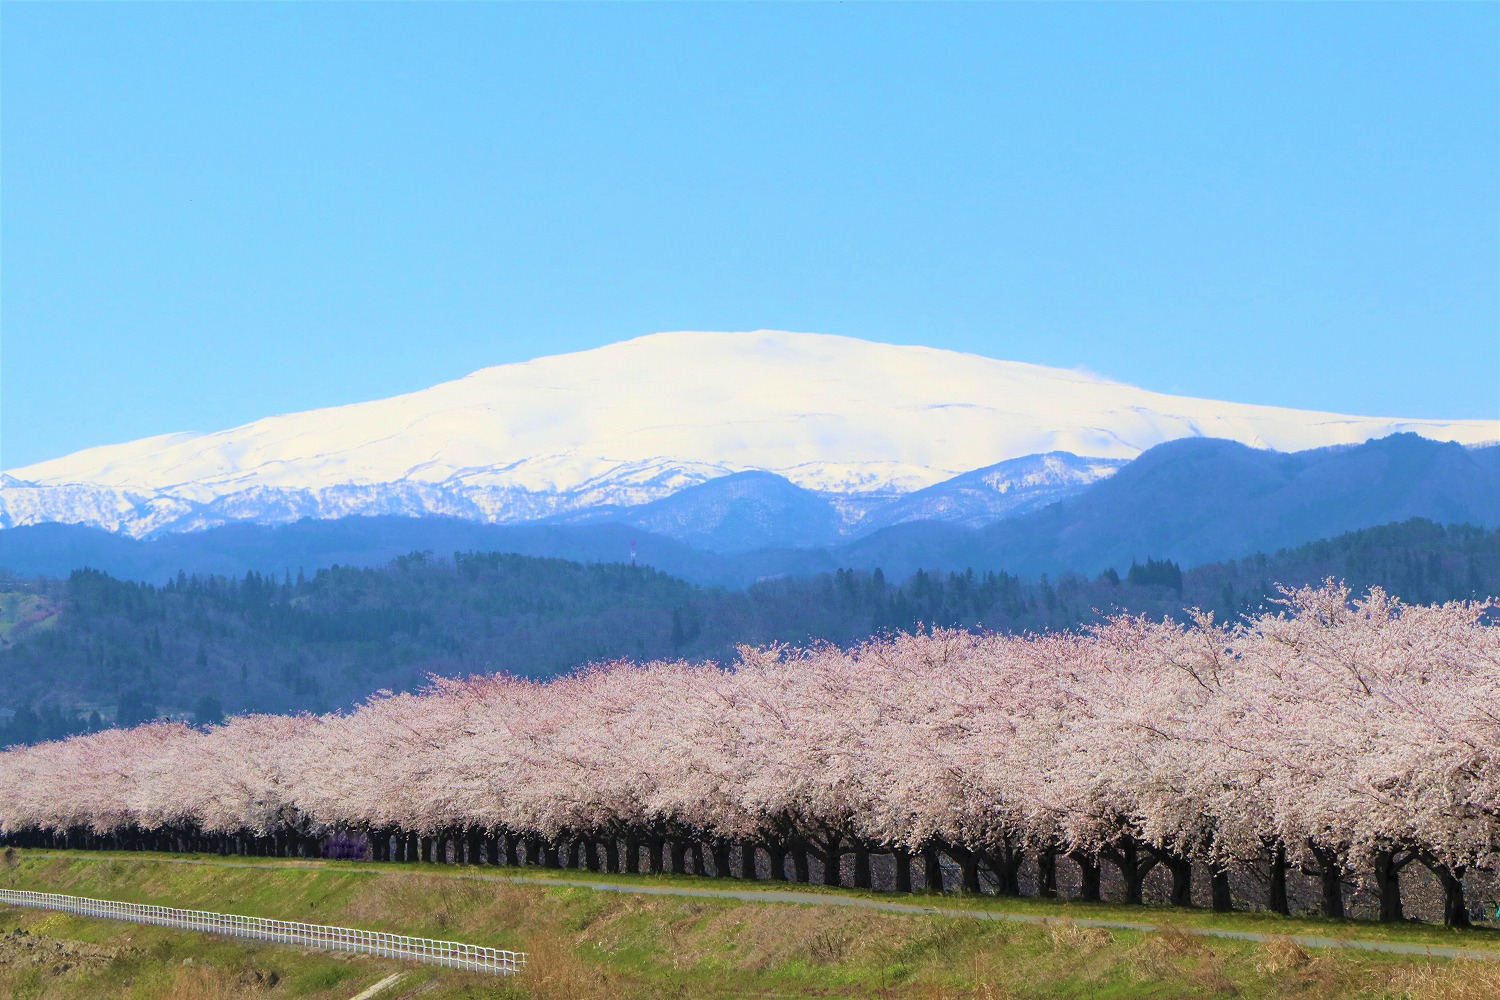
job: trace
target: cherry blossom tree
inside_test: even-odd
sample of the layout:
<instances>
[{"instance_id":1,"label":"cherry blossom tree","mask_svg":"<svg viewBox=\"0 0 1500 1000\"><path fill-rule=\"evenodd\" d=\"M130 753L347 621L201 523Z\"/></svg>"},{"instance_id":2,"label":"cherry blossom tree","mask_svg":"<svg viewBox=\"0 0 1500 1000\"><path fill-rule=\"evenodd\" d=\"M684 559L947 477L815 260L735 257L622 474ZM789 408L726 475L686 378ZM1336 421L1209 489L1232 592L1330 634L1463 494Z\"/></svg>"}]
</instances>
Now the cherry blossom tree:
<instances>
[{"instance_id":1,"label":"cherry blossom tree","mask_svg":"<svg viewBox=\"0 0 1500 1000\"><path fill-rule=\"evenodd\" d=\"M1057 894L1059 858L1077 863L1084 899L1101 897L1101 863L1119 870L1126 902L1140 903L1147 874L1167 870L1174 904L1191 904L1194 871L1208 870L1213 907L1230 908L1230 870L1257 865L1270 874L1264 907L1289 911L1288 872L1297 868L1318 880L1325 914L1344 916L1346 883L1354 878L1376 890L1382 920L1402 919L1401 873L1418 864L1443 888L1447 923L1466 923L1465 878L1500 858L1500 630L1488 601L1411 607L1377 589L1360 597L1333 583L1285 591L1273 609L1228 626L1194 610L1178 622L1119 616L1082 632L1013 637L938 628L876 637L851 647L743 647L732 664L599 663L545 683L500 675L434 681L420 694L379 694L347 714L237 717L205 729L161 722L0 752L0 840L27 845L308 854L333 830L365 835L376 861L448 861L560 864L632 871L665 871L731 874L757 878L763 851L773 878L809 879L816 860L828 885L839 884L851 855L854 886L872 886L872 859L891 854L896 888L910 890L917 860L927 888L941 888L950 862L964 891L1020 892L1022 866L1034 857L1038 893Z\"/></svg>"}]
</instances>

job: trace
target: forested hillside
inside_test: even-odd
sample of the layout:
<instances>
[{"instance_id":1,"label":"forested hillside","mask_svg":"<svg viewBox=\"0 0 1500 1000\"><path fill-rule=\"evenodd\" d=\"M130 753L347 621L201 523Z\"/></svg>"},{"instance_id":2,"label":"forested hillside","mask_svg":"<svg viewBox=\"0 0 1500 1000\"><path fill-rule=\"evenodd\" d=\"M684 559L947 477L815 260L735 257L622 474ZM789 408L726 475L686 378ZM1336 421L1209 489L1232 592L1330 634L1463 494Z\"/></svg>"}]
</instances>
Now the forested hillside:
<instances>
[{"instance_id":1,"label":"forested hillside","mask_svg":"<svg viewBox=\"0 0 1500 1000\"><path fill-rule=\"evenodd\" d=\"M1004 573L918 574L899 582L862 570L764 581L743 590L702 588L651 569L496 554L408 555L381 569L333 567L306 578L287 572L233 578L180 576L163 587L122 581L82 568L61 582L0 578L0 745L46 738L113 722L131 724L163 713L206 720L241 711L325 710L352 705L377 690L420 688L429 673L452 676L499 671L546 677L590 661L621 657L727 659L738 643L853 641L882 630L937 624L1021 631L1075 627L1121 609L1160 617L1196 605L1230 617L1260 606L1277 582L1302 585L1333 575L1358 590L1377 584L1415 603L1500 594L1500 532L1414 521L1344 535L1271 555L1185 570L1166 560L1118 567L1090 580L1075 575L1026 581Z\"/></svg>"}]
</instances>

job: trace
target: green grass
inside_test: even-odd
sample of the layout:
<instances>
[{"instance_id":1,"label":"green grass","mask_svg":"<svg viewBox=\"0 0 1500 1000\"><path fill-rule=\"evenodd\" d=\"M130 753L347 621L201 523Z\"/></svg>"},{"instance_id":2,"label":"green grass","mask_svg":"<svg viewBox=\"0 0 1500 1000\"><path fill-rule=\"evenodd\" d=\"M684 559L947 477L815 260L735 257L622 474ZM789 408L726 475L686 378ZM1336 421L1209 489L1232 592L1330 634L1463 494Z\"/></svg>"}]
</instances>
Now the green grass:
<instances>
[{"instance_id":1,"label":"green grass","mask_svg":"<svg viewBox=\"0 0 1500 1000\"><path fill-rule=\"evenodd\" d=\"M40 856L23 853L16 868L0 874L0 885L385 930L523 950L532 954L528 974L513 982L427 970L413 974L424 998L499 997L568 1000L644 997L735 998L743 997L1026 998L1356 997L1459 1000L1500 995L1500 963L1462 962L1201 938L1170 928L1163 933L1025 924L855 909L601 892L545 882L559 878L692 887L746 887L741 883L672 876L609 876L523 870L540 883L516 884L455 878L453 866L373 866L331 862L267 869L286 861L247 859L243 868L185 865L141 855L94 860L98 855ZM110 975L130 978L142 995L169 997L350 997L395 967L375 960L348 962L325 956L131 925L0 908L0 934L27 924L61 938L115 946L125 937L147 950L123 959ZM1379 937L1500 950L1494 931L1451 932L1418 926L1396 928L1185 911L942 896L925 900L953 908L997 908L1051 916L1213 925L1280 934ZM47 981L27 986L0 963L0 994L37 999L138 994L48 990ZM276 986L243 985L247 969L277 972ZM183 977L219 977L193 994ZM882 896L799 885L811 892Z\"/></svg>"},{"instance_id":2,"label":"green grass","mask_svg":"<svg viewBox=\"0 0 1500 1000\"><path fill-rule=\"evenodd\" d=\"M0 907L0 930L8 935L21 928L31 940L98 946L114 955L97 961L50 959L39 965L15 963L16 955L0 939L0 995L20 1000L57 1000L61 998L122 998L126 1000L206 1000L238 996L272 996L318 1000L349 997L401 967L394 963L374 959L362 960L218 938L151 927Z\"/></svg>"},{"instance_id":3,"label":"green grass","mask_svg":"<svg viewBox=\"0 0 1500 1000\"><path fill-rule=\"evenodd\" d=\"M1066 899L1046 900L1028 897L973 896L956 893L910 893L879 892L805 884L750 882L689 876L606 874L572 870L472 868L425 864L411 867L435 873L512 874L520 877L567 881L596 881L628 885L663 886L692 889L728 889L751 892L793 892L869 899L887 903L1079 920L1096 920L1169 925L1186 928L1206 928L1288 936L1309 936L1436 945L1500 951L1500 928L1486 926L1455 930L1436 924L1410 921L1394 924L1304 916L1286 917L1269 912L1241 911L1220 915L1204 909L1080 902ZM351 868L362 867L360 863L339 863ZM274 863L278 859L255 859Z\"/></svg>"},{"instance_id":4,"label":"green grass","mask_svg":"<svg viewBox=\"0 0 1500 1000\"><path fill-rule=\"evenodd\" d=\"M609 874L569 869L475 867L420 863L376 866L368 862L311 861L271 858L221 858L216 855L181 855L127 852L91 852L72 855L82 864L101 864L101 857L138 865L144 860L189 860L245 866L293 867L310 871L340 873L348 876L383 875L424 875L438 877L514 877L530 881L587 882L703 890L776 893L789 892L874 900L885 903L1077 920L1096 920L1236 931L1285 936L1305 936L1436 945L1500 952L1500 929L1490 925L1453 931L1438 924L1410 921L1394 924L1304 916L1284 917L1270 912L1242 911L1221 915L1202 909L1038 899L1027 897L970 896L957 893L899 894L790 883L751 882L686 875ZM244 898L253 903L259 878L242 878ZM244 910L249 915L284 916L280 913ZM160 899L131 897L127 901L157 903ZM310 910L321 904L309 897Z\"/></svg>"}]
</instances>

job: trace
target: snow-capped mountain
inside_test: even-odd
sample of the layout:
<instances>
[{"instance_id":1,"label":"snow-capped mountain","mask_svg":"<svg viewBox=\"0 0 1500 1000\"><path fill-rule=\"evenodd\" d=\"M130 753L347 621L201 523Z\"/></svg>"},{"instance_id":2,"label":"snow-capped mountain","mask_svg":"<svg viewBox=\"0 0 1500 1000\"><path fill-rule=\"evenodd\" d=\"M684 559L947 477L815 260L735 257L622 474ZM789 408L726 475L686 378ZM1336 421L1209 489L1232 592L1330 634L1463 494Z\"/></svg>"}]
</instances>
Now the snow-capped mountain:
<instances>
[{"instance_id":1,"label":"snow-capped mountain","mask_svg":"<svg viewBox=\"0 0 1500 1000\"><path fill-rule=\"evenodd\" d=\"M1061 451L1013 459L973 471L901 497L874 510L859 526L866 531L917 520L936 520L975 528L1032 511L1081 492L1087 486L1112 475L1129 461L1125 459L1085 458Z\"/></svg>"},{"instance_id":2,"label":"snow-capped mountain","mask_svg":"<svg viewBox=\"0 0 1500 1000\"><path fill-rule=\"evenodd\" d=\"M1281 452L1352 443L1403 431L1472 445L1500 436L1494 421L1359 417L1169 396L1078 372L914 346L893 346L837 336L761 331L750 333L663 332L588 351L493 367L425 390L381 400L271 417L219 432L171 434L92 449L11 471L0 483L0 527L56 521L91 525L136 536L197 529L235 521L275 522L363 514L446 515L494 523L533 521L588 509L636 507L733 473L770 472L830 502L845 526L903 521L901 502L920 516L948 516L956 502L920 492L957 476L1027 456L1127 460L1162 441L1213 436ZM1084 484L1112 471L1113 463L1054 463L1051 471L1010 496ZM964 484L967 524L1005 489L980 477Z\"/></svg>"}]
</instances>

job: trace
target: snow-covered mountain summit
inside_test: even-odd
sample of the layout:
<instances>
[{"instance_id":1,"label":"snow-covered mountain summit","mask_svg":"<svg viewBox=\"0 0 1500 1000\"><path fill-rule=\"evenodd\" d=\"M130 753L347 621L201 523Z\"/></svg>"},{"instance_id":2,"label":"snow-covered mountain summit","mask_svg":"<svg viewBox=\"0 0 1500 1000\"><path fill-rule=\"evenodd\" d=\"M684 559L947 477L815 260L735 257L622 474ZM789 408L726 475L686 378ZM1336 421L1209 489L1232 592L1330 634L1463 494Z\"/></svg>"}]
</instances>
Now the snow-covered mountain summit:
<instances>
[{"instance_id":1,"label":"snow-covered mountain summit","mask_svg":"<svg viewBox=\"0 0 1500 1000\"><path fill-rule=\"evenodd\" d=\"M11 471L0 487L0 526L66 520L141 535L163 530L187 530L235 520L272 521L362 513L444 514L496 522L522 521L603 505L632 507L717 477L750 470L774 472L804 489L840 498L893 498L1002 461L1051 452L1125 460L1162 441L1205 435L1283 451L1363 441L1401 431L1470 444L1496 439L1494 422L1357 417L1169 396L1077 372L922 347L887 345L839 336L760 331L748 333L676 332L650 335L592 350L483 369L461 379L388 399L275 416L219 432L170 434L85 451Z\"/></svg>"}]
</instances>

